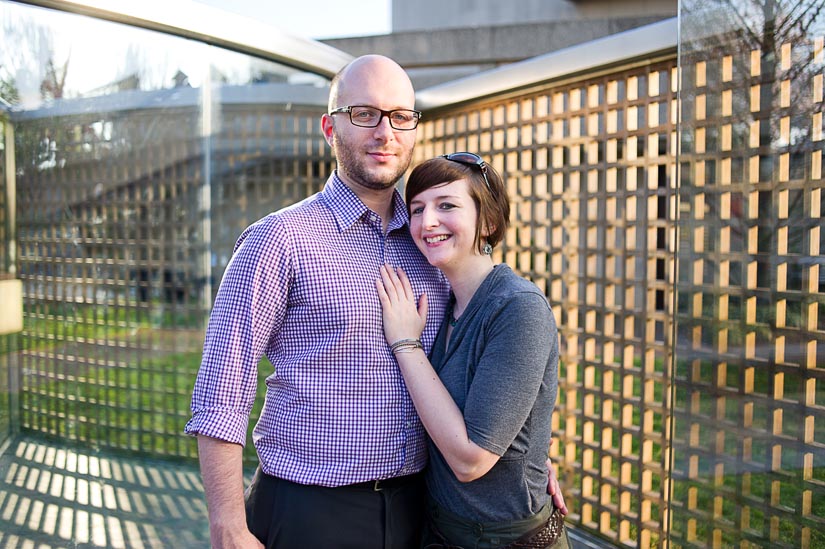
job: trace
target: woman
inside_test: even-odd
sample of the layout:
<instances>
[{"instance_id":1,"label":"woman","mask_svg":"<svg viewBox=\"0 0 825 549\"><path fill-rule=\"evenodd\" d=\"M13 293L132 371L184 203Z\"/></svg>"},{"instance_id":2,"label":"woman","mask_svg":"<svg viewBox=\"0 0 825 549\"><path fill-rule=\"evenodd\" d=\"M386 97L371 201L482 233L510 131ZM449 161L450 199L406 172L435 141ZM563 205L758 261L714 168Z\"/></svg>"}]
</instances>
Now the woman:
<instances>
[{"instance_id":1,"label":"woman","mask_svg":"<svg viewBox=\"0 0 825 549\"><path fill-rule=\"evenodd\" d=\"M440 268L451 283L452 301L428 361L419 341L427 314L426 294L417 301L404 271L384 265L377 286L383 309L385 336L395 355L421 420L430 436L430 459L426 474L428 494L428 525L424 540L425 547L493 548L498 547L568 548L561 509L555 509L546 488L548 475L546 459L551 437L551 416L557 393L558 369L558 338L554 317L544 295L534 284L518 276L505 264L494 265L491 249L503 239L509 220L509 201L499 174L479 157L471 153L456 153L428 160L414 169L405 188L411 233L416 244L431 264Z\"/></svg>"}]
</instances>

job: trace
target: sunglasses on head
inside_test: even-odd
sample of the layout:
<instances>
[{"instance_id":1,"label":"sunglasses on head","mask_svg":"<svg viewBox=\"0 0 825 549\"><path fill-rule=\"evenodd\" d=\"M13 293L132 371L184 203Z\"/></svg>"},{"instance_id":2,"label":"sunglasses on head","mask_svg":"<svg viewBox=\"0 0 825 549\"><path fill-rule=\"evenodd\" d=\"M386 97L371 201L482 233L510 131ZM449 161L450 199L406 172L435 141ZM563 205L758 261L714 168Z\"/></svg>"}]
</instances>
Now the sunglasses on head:
<instances>
[{"instance_id":1,"label":"sunglasses on head","mask_svg":"<svg viewBox=\"0 0 825 549\"><path fill-rule=\"evenodd\" d=\"M487 175L488 168L487 167L487 163L479 156L473 153L467 152L458 152L454 153L441 155L441 157L451 161L467 165L478 166L481 172L488 190L492 191Z\"/></svg>"}]
</instances>

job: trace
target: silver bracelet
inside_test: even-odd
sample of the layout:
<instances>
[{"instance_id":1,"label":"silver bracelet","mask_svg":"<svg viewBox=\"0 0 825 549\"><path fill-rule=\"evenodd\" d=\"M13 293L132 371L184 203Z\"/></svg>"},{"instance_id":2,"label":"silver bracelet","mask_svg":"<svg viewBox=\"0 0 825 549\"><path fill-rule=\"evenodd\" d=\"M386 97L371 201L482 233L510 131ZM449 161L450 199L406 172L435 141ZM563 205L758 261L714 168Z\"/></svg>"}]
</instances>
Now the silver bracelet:
<instances>
[{"instance_id":1,"label":"silver bracelet","mask_svg":"<svg viewBox=\"0 0 825 549\"><path fill-rule=\"evenodd\" d=\"M400 346L394 350L393 349L393 354L403 353L407 353L411 352L416 349L422 349L423 347L419 345L408 345L404 346Z\"/></svg>"},{"instance_id":2,"label":"silver bracelet","mask_svg":"<svg viewBox=\"0 0 825 549\"><path fill-rule=\"evenodd\" d=\"M413 350L418 348L423 349L423 345L420 339L413 339L410 338L406 339L402 339L395 342L390 345L390 349L392 353L401 352L409 352Z\"/></svg>"}]
</instances>

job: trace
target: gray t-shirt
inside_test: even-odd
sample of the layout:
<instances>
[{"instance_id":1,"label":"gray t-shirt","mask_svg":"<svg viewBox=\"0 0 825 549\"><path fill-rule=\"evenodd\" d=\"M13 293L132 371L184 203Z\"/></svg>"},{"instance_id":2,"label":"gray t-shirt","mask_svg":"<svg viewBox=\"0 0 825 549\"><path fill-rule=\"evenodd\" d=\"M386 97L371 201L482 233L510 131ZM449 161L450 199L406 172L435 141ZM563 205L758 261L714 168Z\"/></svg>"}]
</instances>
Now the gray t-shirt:
<instances>
[{"instance_id":1,"label":"gray t-shirt","mask_svg":"<svg viewBox=\"0 0 825 549\"><path fill-rule=\"evenodd\" d=\"M430 496L443 507L468 519L480 522L494 522L522 519L538 512L548 502L546 461L551 435L551 417L557 394L558 378L558 335L554 317L545 297L534 284L516 275L506 264L496 266L479 288L454 328L448 348L446 344L447 321L443 322L431 354L431 363L464 416L470 439L479 446L502 457L486 475L469 483L459 482L434 444L429 442L430 459L426 477Z\"/></svg>"}]
</instances>

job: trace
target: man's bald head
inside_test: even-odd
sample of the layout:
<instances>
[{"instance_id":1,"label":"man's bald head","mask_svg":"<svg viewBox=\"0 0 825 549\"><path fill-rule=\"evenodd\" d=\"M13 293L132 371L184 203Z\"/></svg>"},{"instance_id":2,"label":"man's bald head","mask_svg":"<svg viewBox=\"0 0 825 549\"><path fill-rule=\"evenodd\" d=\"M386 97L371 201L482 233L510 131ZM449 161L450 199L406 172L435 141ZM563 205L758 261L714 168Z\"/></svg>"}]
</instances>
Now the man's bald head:
<instances>
[{"instance_id":1,"label":"man's bald head","mask_svg":"<svg viewBox=\"0 0 825 549\"><path fill-rule=\"evenodd\" d=\"M388 57L375 54L369 54L357 58L348 64L337 73L331 81L328 107L330 113L335 108L356 104L350 101L357 100L356 94L363 90L385 89L391 86L394 90L399 102L409 102L406 106L399 104L394 107L412 109L414 105L414 89L408 75L400 65Z\"/></svg>"}]
</instances>

